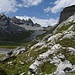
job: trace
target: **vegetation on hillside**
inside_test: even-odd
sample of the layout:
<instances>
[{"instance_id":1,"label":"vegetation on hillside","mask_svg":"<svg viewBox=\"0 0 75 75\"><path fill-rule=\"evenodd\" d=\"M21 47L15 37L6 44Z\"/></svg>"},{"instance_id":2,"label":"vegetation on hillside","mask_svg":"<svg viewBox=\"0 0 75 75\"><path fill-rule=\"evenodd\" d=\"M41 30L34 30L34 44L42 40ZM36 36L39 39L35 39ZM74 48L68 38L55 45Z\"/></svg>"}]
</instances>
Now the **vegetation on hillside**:
<instances>
[{"instance_id":1,"label":"vegetation on hillside","mask_svg":"<svg viewBox=\"0 0 75 75\"><path fill-rule=\"evenodd\" d=\"M1 67L0 72L5 73L5 75L10 75L14 74L15 75L19 75L24 72L27 74L25 75L28 75L29 66L32 64L39 55L40 54L41 54L49 50L51 48L48 46L42 48L39 46L36 47L31 50L30 47L37 43L37 42L34 41L28 42L25 44L25 40L23 40L32 34L32 33L29 32L26 34L23 33L21 34L23 37L20 36L20 34L19 34L13 38L16 38L17 41L13 40L14 41L17 43L13 44L15 43L10 44L10 47L12 46L15 47L19 45L24 45L26 48L27 50L28 51L22 54L19 54L18 56L11 58L4 62L0 62L0 69ZM66 59L68 59L71 63L75 65L75 56L70 54L67 52L67 47L71 47L75 48L75 42L74 44L75 38L70 38L72 39L65 38L67 39L59 40L59 38L56 42L58 45L58 42L61 46L66 47L66 49L61 49L61 53L65 55ZM41 75L49 74L55 71L57 67L55 65L51 64L49 63L51 62L46 61L48 62L46 62L42 65L40 66L38 71L41 73L43 74ZM56 35L58 33L62 33L62 31L64 31L68 29L69 27L75 23L72 22L68 25L62 26L61 28L57 30ZM49 33L46 33L44 34L36 37L39 38L40 40L44 39L42 38L48 34ZM0 44L0 46L6 45L5 46L7 45L6 44L8 45L6 46L9 46L9 42L8 44L7 41L5 45L3 42ZM0 55L0 59L1 58L5 55ZM74 28L73 31L75 31L75 26L74 24ZM46 42L47 45L49 42ZM21 41L18 42L19 39ZM64 61L63 59L62 61Z\"/></svg>"}]
</instances>

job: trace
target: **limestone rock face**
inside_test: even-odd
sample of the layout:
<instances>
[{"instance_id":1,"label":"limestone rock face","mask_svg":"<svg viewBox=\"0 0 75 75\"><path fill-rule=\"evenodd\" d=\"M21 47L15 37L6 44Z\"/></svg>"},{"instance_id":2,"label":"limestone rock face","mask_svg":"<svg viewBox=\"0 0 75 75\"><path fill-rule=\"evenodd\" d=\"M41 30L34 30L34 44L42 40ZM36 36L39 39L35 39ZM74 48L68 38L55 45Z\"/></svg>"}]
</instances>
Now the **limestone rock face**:
<instances>
[{"instance_id":1,"label":"limestone rock face","mask_svg":"<svg viewBox=\"0 0 75 75\"><path fill-rule=\"evenodd\" d=\"M75 5L71 6L64 8L60 15L60 17L59 24L64 21L68 19L68 18L74 14L75 14Z\"/></svg>"}]
</instances>

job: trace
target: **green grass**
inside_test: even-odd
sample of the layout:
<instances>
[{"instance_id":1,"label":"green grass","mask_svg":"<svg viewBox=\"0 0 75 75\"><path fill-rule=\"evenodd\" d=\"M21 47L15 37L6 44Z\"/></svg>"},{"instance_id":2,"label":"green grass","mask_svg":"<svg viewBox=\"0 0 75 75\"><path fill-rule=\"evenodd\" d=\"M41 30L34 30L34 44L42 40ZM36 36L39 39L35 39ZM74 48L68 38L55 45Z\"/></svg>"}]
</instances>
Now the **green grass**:
<instances>
[{"instance_id":1,"label":"green grass","mask_svg":"<svg viewBox=\"0 0 75 75\"><path fill-rule=\"evenodd\" d=\"M11 41L18 43L22 43L28 41L26 39L34 32L32 31L27 31L19 33L18 33L14 35L13 36L11 39Z\"/></svg>"},{"instance_id":2,"label":"green grass","mask_svg":"<svg viewBox=\"0 0 75 75\"><path fill-rule=\"evenodd\" d=\"M5 71L7 75L12 75L12 74L16 75L20 75L21 73L26 72L26 75L27 75L29 67L33 62L31 61L27 62L25 61L31 57L28 57L26 56L27 52L26 53L20 54L16 57L11 58L4 62L0 62L0 67ZM8 62L11 62L11 60L13 65L9 65ZM21 64L20 61L24 62L24 65ZM0 56L2 57L1 54Z\"/></svg>"},{"instance_id":3,"label":"green grass","mask_svg":"<svg viewBox=\"0 0 75 75\"><path fill-rule=\"evenodd\" d=\"M61 40L59 40L56 42L65 47L71 47L75 48L75 39L73 38L70 39L66 38L60 41Z\"/></svg>"},{"instance_id":4,"label":"green grass","mask_svg":"<svg viewBox=\"0 0 75 75\"><path fill-rule=\"evenodd\" d=\"M67 26L63 26L56 31L56 33L61 33L61 32L66 30L71 26L69 25L65 25Z\"/></svg>"},{"instance_id":5,"label":"green grass","mask_svg":"<svg viewBox=\"0 0 75 75\"><path fill-rule=\"evenodd\" d=\"M35 60L39 55L40 54L44 53L44 52L48 51L48 47L43 47L45 48L40 49L36 51L35 52L36 48L33 49L30 54L30 57L34 57ZM39 48L40 48L40 47L39 46Z\"/></svg>"},{"instance_id":6,"label":"green grass","mask_svg":"<svg viewBox=\"0 0 75 75\"><path fill-rule=\"evenodd\" d=\"M4 69L0 67L0 75L7 75L5 70Z\"/></svg>"},{"instance_id":7,"label":"green grass","mask_svg":"<svg viewBox=\"0 0 75 75\"><path fill-rule=\"evenodd\" d=\"M21 73L26 72L26 75L29 75L27 74L28 72L29 67L39 55L40 54L44 53L44 52L48 51L49 48L48 47L41 49L37 50L39 51L35 51L36 49L35 47L33 50L29 50L31 49L29 48L38 42L32 41L28 42L24 39L30 36L33 32L30 33L30 32L27 33L26 34L24 33L18 34L12 38L15 38L12 40L13 42L8 41L4 42L0 42L0 48L14 48L20 45L24 45L28 51L22 54L19 54L18 56L11 58L4 62L0 62L0 70L3 70L1 71L0 72L4 71L7 75L12 75L12 74L16 75L20 75ZM56 66L52 64L49 63L51 62L45 62L44 64L39 67L39 69L40 67L39 72L43 74L41 75L49 74L55 71L56 70ZM61 45L64 47L71 47L75 48L75 39L74 38L70 39L67 38L60 41L59 39L56 43L62 44ZM73 55L69 55L71 54L67 53L67 50L64 50L62 49L61 53L65 55L66 59L67 59L73 64L75 64L75 56ZM64 26L62 28L58 29L57 33L59 32L63 32L61 31L65 30L69 28L71 24L72 24L74 23L70 23L70 25ZM44 36L45 36L50 33L45 33L45 34L37 36L38 39L42 40ZM34 60L32 61L25 62L31 57L33 57ZM8 61L9 63L11 60L13 65L8 65ZM0 58L4 57L6 55L0 55ZM20 61L24 62L24 65L21 64ZM37 47L37 48L41 48L39 47L41 46ZM29 52L30 54L28 57Z\"/></svg>"},{"instance_id":8,"label":"green grass","mask_svg":"<svg viewBox=\"0 0 75 75\"><path fill-rule=\"evenodd\" d=\"M15 75L19 75L24 72L26 72L26 75L27 75L29 67L32 63L30 62L28 63L24 63L26 64L22 65L18 63L16 63L16 64L12 66L8 66L9 69L5 72L7 72L7 75L12 75L12 73Z\"/></svg>"},{"instance_id":9,"label":"green grass","mask_svg":"<svg viewBox=\"0 0 75 75\"><path fill-rule=\"evenodd\" d=\"M51 62L45 62L41 67L40 69L42 73L42 75L49 74L55 71L56 70L56 66L52 64L49 63Z\"/></svg>"},{"instance_id":10,"label":"green grass","mask_svg":"<svg viewBox=\"0 0 75 75\"><path fill-rule=\"evenodd\" d=\"M65 57L67 61L68 60L73 64L71 65L75 65L75 55L70 54L68 51L67 46L65 49L61 49L60 53L61 52ZM63 61L65 60L60 59Z\"/></svg>"},{"instance_id":11,"label":"green grass","mask_svg":"<svg viewBox=\"0 0 75 75\"><path fill-rule=\"evenodd\" d=\"M37 39L41 40L46 36L51 33L49 32L51 31L46 31L44 34L36 36Z\"/></svg>"},{"instance_id":12,"label":"green grass","mask_svg":"<svg viewBox=\"0 0 75 75\"><path fill-rule=\"evenodd\" d=\"M0 58L4 57L6 55L4 54L0 54Z\"/></svg>"},{"instance_id":13,"label":"green grass","mask_svg":"<svg viewBox=\"0 0 75 75\"><path fill-rule=\"evenodd\" d=\"M28 48L28 51L22 54L20 54L17 56L9 59L3 63L4 62L1 63L0 61L0 67L4 69L3 70L8 74L6 75L12 75L12 73L15 75L19 75L24 72L26 72L26 75L29 75L27 74L28 72L29 67L34 61L30 61L26 62L29 58L33 57L34 60L36 59L38 55L47 51L49 49L46 48L44 48L38 51L34 52L34 50L30 51ZM9 65L6 63L10 62L11 60L13 65ZM20 61L24 62L24 65L22 65L21 66ZM27 55L31 52L30 56ZM3 57L1 54L0 57Z\"/></svg>"},{"instance_id":14,"label":"green grass","mask_svg":"<svg viewBox=\"0 0 75 75\"><path fill-rule=\"evenodd\" d=\"M6 47L6 46L8 47L8 46L10 47L11 46L13 47L13 46L18 46L21 45L25 43L25 44L28 43L28 41L26 40L34 31L25 31L25 32L20 32L20 33L14 34L8 37L8 39L7 40L0 41L0 47L2 47L2 46ZM29 42L30 42L30 41Z\"/></svg>"},{"instance_id":15,"label":"green grass","mask_svg":"<svg viewBox=\"0 0 75 75\"><path fill-rule=\"evenodd\" d=\"M4 45L6 46L2 45L2 47L0 44L0 48L5 48L12 49L18 47L19 45L12 46L8 46Z\"/></svg>"},{"instance_id":16,"label":"green grass","mask_svg":"<svg viewBox=\"0 0 75 75\"><path fill-rule=\"evenodd\" d=\"M70 62L74 65L75 65L75 55L70 55L69 53L68 57L67 57Z\"/></svg>"},{"instance_id":17,"label":"green grass","mask_svg":"<svg viewBox=\"0 0 75 75\"><path fill-rule=\"evenodd\" d=\"M71 25L75 24L75 22L71 22L67 25L64 25L60 28L58 28L55 34L57 33L61 33L63 31L67 30Z\"/></svg>"},{"instance_id":18,"label":"green grass","mask_svg":"<svg viewBox=\"0 0 75 75\"><path fill-rule=\"evenodd\" d=\"M73 31L75 32L75 25L74 23Z\"/></svg>"},{"instance_id":19,"label":"green grass","mask_svg":"<svg viewBox=\"0 0 75 75\"><path fill-rule=\"evenodd\" d=\"M0 48L15 48L22 45L27 46L28 44L32 42L33 41L29 41L25 40L34 32L32 31L26 31L24 32L19 33L12 35L10 38L9 36L10 40L8 41L9 40L5 41L0 41Z\"/></svg>"}]
</instances>

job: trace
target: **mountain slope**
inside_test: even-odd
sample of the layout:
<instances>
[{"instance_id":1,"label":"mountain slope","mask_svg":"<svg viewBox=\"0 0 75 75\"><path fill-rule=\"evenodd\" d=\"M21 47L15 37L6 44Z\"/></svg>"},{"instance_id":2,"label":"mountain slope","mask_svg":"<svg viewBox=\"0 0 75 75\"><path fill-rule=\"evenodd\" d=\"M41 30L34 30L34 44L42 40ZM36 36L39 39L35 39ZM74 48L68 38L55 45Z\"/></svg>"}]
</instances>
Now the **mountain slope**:
<instances>
[{"instance_id":1,"label":"mountain slope","mask_svg":"<svg viewBox=\"0 0 75 75\"><path fill-rule=\"evenodd\" d=\"M74 50L75 52L75 42L74 44L75 38L74 39L75 35L75 22L71 22L73 23L69 23L67 26L66 24L66 29L65 27L65 25L63 28L62 25L56 32L57 33L53 33L54 35L49 38L48 37L48 41L47 39L45 43L45 41L41 43L39 43L35 45L32 47L31 48L33 52L33 49L35 53L36 52L38 51L38 53L41 49L46 48L45 51L47 50L47 52L40 54L39 55L33 64L29 67L31 72L33 73L33 72L37 74L38 74L38 71L39 67L45 63L46 64L45 62L50 62L50 64L53 64L57 67L55 71L54 72L53 71L51 75L55 75L53 74L57 75L62 75L60 74L65 75L65 73L66 71L71 72L75 71L74 67L75 63L74 64L75 60L74 61L75 57L74 54L75 56ZM42 71L42 75L45 75L46 71L45 73ZM60 28L62 29L59 33L59 30ZM50 70L48 73L49 75ZM65 31L64 29L64 28L65 28ZM43 70L45 71L47 70Z\"/></svg>"}]
</instances>

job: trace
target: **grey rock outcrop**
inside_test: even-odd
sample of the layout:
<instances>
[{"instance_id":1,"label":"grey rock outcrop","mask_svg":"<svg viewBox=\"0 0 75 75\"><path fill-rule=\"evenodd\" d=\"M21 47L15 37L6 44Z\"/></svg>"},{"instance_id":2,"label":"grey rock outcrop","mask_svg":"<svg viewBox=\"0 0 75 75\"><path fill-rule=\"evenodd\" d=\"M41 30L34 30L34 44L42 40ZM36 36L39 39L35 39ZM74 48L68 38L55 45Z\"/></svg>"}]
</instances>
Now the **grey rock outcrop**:
<instances>
[{"instance_id":1,"label":"grey rock outcrop","mask_svg":"<svg viewBox=\"0 0 75 75\"><path fill-rule=\"evenodd\" d=\"M71 6L64 8L60 15L59 24L64 21L68 19L68 18L74 14L75 14L75 5L74 5L72 6Z\"/></svg>"},{"instance_id":2,"label":"grey rock outcrop","mask_svg":"<svg viewBox=\"0 0 75 75\"><path fill-rule=\"evenodd\" d=\"M10 58L18 55L19 54L23 53L27 51L24 46L19 46L21 47L18 47L15 49L10 50L6 55L6 56L1 59L2 62Z\"/></svg>"}]
</instances>

